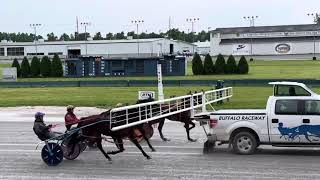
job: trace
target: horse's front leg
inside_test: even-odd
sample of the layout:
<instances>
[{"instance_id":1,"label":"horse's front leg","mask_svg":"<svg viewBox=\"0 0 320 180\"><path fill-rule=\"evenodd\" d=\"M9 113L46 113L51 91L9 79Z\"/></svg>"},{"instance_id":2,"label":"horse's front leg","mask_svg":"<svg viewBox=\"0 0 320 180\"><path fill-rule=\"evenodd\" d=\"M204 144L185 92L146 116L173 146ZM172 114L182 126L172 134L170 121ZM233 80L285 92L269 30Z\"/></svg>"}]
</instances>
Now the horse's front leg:
<instances>
[{"instance_id":1,"label":"horse's front leg","mask_svg":"<svg viewBox=\"0 0 320 180\"><path fill-rule=\"evenodd\" d=\"M137 146L137 147L147 159L151 159L151 157L144 151L139 143L136 139L133 134L128 138Z\"/></svg>"},{"instance_id":2,"label":"horse's front leg","mask_svg":"<svg viewBox=\"0 0 320 180\"><path fill-rule=\"evenodd\" d=\"M123 152L125 150L123 144L123 139L121 138L112 137L114 141L114 142L116 145L118 149L117 151L108 151L107 154L111 154L113 155Z\"/></svg>"},{"instance_id":3,"label":"horse's front leg","mask_svg":"<svg viewBox=\"0 0 320 180\"><path fill-rule=\"evenodd\" d=\"M185 124L185 126L184 126L186 130L188 140L192 142L196 142L197 140L196 139L192 139L190 136L190 130L195 127L195 124L191 121L186 121ZM193 125L192 126L190 129L189 124Z\"/></svg>"},{"instance_id":4,"label":"horse's front leg","mask_svg":"<svg viewBox=\"0 0 320 180\"><path fill-rule=\"evenodd\" d=\"M102 140L103 139L99 138L97 140L97 146L98 148L109 161L111 162L112 160L109 156L104 150L102 146Z\"/></svg>"},{"instance_id":5,"label":"horse's front leg","mask_svg":"<svg viewBox=\"0 0 320 180\"><path fill-rule=\"evenodd\" d=\"M170 141L170 139L164 137L163 132L162 134L162 129L164 125L165 119L164 117L163 119L161 119L158 126L158 130L161 138L163 141Z\"/></svg>"},{"instance_id":6,"label":"horse's front leg","mask_svg":"<svg viewBox=\"0 0 320 180\"><path fill-rule=\"evenodd\" d=\"M141 132L143 137L147 143L150 149L154 152L156 151L151 144L149 140L146 136L146 133L143 127L143 126L139 128L140 132Z\"/></svg>"}]
</instances>

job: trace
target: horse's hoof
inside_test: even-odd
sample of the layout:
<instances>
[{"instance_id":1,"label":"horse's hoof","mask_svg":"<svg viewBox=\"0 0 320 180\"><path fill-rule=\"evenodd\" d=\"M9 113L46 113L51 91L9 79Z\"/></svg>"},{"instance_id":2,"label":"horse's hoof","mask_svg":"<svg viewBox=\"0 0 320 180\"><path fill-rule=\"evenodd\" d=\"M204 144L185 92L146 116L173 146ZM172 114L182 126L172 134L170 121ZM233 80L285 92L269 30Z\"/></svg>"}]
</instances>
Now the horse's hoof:
<instances>
[{"instance_id":1,"label":"horse's hoof","mask_svg":"<svg viewBox=\"0 0 320 180\"><path fill-rule=\"evenodd\" d=\"M163 138L163 141L169 141L171 140L167 138Z\"/></svg>"},{"instance_id":2,"label":"horse's hoof","mask_svg":"<svg viewBox=\"0 0 320 180\"><path fill-rule=\"evenodd\" d=\"M146 157L148 160L153 159L149 156L146 156Z\"/></svg>"},{"instance_id":3,"label":"horse's hoof","mask_svg":"<svg viewBox=\"0 0 320 180\"><path fill-rule=\"evenodd\" d=\"M156 150L154 149L150 149L153 151L151 152L156 152Z\"/></svg>"},{"instance_id":4,"label":"horse's hoof","mask_svg":"<svg viewBox=\"0 0 320 180\"><path fill-rule=\"evenodd\" d=\"M198 140L196 139L190 139L192 138L188 139L190 142L196 142Z\"/></svg>"},{"instance_id":5,"label":"horse's hoof","mask_svg":"<svg viewBox=\"0 0 320 180\"><path fill-rule=\"evenodd\" d=\"M113 159L109 158L108 161L111 165L112 164L112 160Z\"/></svg>"}]
</instances>

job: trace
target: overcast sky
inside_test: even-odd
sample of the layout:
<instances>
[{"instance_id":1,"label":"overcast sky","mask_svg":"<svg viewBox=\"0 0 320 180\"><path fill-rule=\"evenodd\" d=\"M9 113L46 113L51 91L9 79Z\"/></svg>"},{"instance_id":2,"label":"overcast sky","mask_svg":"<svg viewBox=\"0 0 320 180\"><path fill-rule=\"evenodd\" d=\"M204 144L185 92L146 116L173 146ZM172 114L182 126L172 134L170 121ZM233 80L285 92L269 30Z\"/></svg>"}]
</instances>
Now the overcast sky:
<instances>
[{"instance_id":1,"label":"overcast sky","mask_svg":"<svg viewBox=\"0 0 320 180\"><path fill-rule=\"evenodd\" d=\"M69 34L75 31L76 27L76 17L78 16L79 22L90 22L92 26L88 27L88 32L93 33L100 31L104 35L108 32L133 31L135 27L130 20L143 20L146 22L141 25L141 31L156 32L168 30L169 16L171 17L172 27L187 31L191 28L191 24L186 22L186 18L191 18L196 17L201 19L195 25L195 31L206 30L210 27L214 29L218 27L225 27L248 26L250 22L244 21L243 16L256 15L260 17L255 22L256 26L265 25L304 24L312 23L312 18L307 16L307 13L319 12L320 0L191 0L89 0L1 0L0 17L0 32L33 32L29 25L31 23L40 23L43 25L37 30L41 35L45 35L51 31L58 35L65 31ZM79 31L83 32L84 28L80 26Z\"/></svg>"}]
</instances>

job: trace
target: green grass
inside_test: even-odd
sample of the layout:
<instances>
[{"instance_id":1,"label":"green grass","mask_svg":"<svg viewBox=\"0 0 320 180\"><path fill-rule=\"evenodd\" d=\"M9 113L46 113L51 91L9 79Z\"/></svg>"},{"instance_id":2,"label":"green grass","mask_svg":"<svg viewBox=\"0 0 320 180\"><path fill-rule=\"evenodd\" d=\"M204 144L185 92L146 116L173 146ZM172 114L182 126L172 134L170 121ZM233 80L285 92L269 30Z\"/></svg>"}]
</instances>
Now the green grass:
<instances>
[{"instance_id":1,"label":"green grass","mask_svg":"<svg viewBox=\"0 0 320 180\"><path fill-rule=\"evenodd\" d=\"M64 106L70 104L78 106L113 107L119 102L124 103L134 104L137 99L138 90L153 90L157 92L157 88L130 87L110 88L100 87L80 88L69 87L65 88L10 88L0 89L0 97L1 101L0 106L4 107L25 106ZM217 107L218 109L223 108L264 108L268 98L272 93L272 87L234 87L234 97L228 102L221 106ZM185 95L189 91L197 91L202 90L198 87L166 87L164 92L167 98L173 95ZM210 87L202 87L200 87L207 91ZM316 90L320 91L320 87Z\"/></svg>"},{"instance_id":2,"label":"green grass","mask_svg":"<svg viewBox=\"0 0 320 180\"><path fill-rule=\"evenodd\" d=\"M188 64L187 76L167 76L162 79L167 80L214 80L221 79L225 80L230 79L320 79L320 61L295 60L268 61L257 60L249 63L250 70L248 75L212 75L192 76L192 70L191 63ZM145 77L104 77L82 78L31 78L19 79L19 81L67 81L96 80L157 80L156 76L149 76Z\"/></svg>"},{"instance_id":3,"label":"green grass","mask_svg":"<svg viewBox=\"0 0 320 180\"><path fill-rule=\"evenodd\" d=\"M162 79L167 80L214 80L221 79L225 80L230 79L320 79L320 61L302 60L281 60L267 61L257 60L249 63L250 70L248 75L211 75L193 76L192 71L191 62L188 63L187 76L166 76ZM71 81L94 80L157 80L157 76L148 76L144 77L106 77L72 78L30 78L18 79L18 81ZM0 70L2 66L3 67L9 67L11 64L0 64Z\"/></svg>"}]
</instances>

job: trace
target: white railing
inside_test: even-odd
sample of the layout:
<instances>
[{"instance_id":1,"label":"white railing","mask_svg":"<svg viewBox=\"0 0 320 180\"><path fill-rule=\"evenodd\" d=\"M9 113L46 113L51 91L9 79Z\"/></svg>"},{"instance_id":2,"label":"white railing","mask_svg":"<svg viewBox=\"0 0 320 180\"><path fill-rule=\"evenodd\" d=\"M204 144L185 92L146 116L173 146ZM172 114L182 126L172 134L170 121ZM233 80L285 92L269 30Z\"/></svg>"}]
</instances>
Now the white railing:
<instances>
[{"instance_id":1,"label":"white railing","mask_svg":"<svg viewBox=\"0 0 320 180\"><path fill-rule=\"evenodd\" d=\"M189 95L181 96L168 99L133 105L115 108L110 111L110 120L111 118L110 128L114 131L134 126L140 124L159 119L187 111L191 111L191 115L193 118L194 110L197 108L201 108L202 111L206 111L206 106L215 102L221 101L232 97L232 87L229 87L216 90L212 90Z\"/></svg>"}]
</instances>

